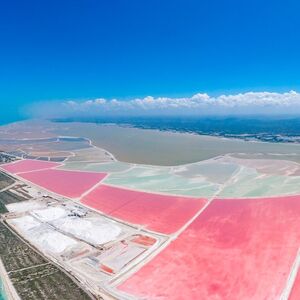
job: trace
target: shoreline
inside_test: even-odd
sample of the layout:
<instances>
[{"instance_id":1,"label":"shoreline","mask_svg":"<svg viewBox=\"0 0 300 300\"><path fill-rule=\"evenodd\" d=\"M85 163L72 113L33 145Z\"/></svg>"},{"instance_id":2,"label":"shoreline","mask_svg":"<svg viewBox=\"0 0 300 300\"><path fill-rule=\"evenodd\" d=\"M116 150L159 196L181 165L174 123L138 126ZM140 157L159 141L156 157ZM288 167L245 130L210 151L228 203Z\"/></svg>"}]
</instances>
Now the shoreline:
<instances>
[{"instance_id":1,"label":"shoreline","mask_svg":"<svg viewBox=\"0 0 300 300\"><path fill-rule=\"evenodd\" d=\"M300 155L300 144L284 142L274 142L254 140L245 140L240 138L228 137L170 130L164 130L148 128L139 128L135 126L123 126L119 124L107 124L80 122L69 122L59 123L48 121L40 124L42 129L49 127L53 136L84 137L92 147L101 149L109 154L114 161L141 165L161 167L171 167L202 162L216 157L234 153L253 154L259 153L263 155L279 158L300 163L300 159L295 159L294 156ZM43 139L39 135L35 138L36 130L31 131L31 136L24 139ZM22 124L31 126L32 122L38 122L35 120L27 122L17 122L13 124ZM22 138L11 135L9 139L16 139L25 140ZM290 157L292 153L294 157Z\"/></svg>"},{"instance_id":2,"label":"shoreline","mask_svg":"<svg viewBox=\"0 0 300 300\"><path fill-rule=\"evenodd\" d=\"M21 299L17 293L8 275L4 266L1 257L0 260L0 279L2 287L3 292L4 290L4 295L2 295L4 299L5 300L21 300Z\"/></svg>"},{"instance_id":3,"label":"shoreline","mask_svg":"<svg viewBox=\"0 0 300 300\"><path fill-rule=\"evenodd\" d=\"M251 142L257 143L278 144L289 144L300 145L299 142L282 141L278 141L262 140L258 138L248 139L246 138L250 136L269 134L264 132L252 133L242 133L238 134L224 133L224 134L216 132L209 133L193 131L194 130L174 129L162 129L154 127L145 127L133 124L128 123L103 123L83 121L82 122L78 121L64 121L46 120L52 123L59 124L73 124L71 123L78 124L92 124L100 126L114 127L127 128L142 130L153 131L177 134L184 134L196 136L208 137L217 138L236 141ZM280 136L284 137L289 135L279 134L274 134L274 136ZM300 135L291 135L291 136L300 138Z\"/></svg>"},{"instance_id":4,"label":"shoreline","mask_svg":"<svg viewBox=\"0 0 300 300\"><path fill-rule=\"evenodd\" d=\"M0 278L0 299L2 300L6 300L8 299L6 291L3 283L1 277Z\"/></svg>"},{"instance_id":5,"label":"shoreline","mask_svg":"<svg viewBox=\"0 0 300 300\"><path fill-rule=\"evenodd\" d=\"M4 127L10 125L23 123L30 122L48 122L54 124L92 124L98 126L112 127L127 128L139 130L143 130L150 131L165 133L176 134L181 134L185 135L194 136L206 137L214 139L223 139L231 141L240 141L248 143L259 143L266 144L299 145L300 147L300 143L294 142L285 142L281 141L279 142L265 141L258 139L254 139L248 140L242 136L252 135L256 134L245 133L240 134L236 134L237 137L233 136L227 136L227 134L211 133L200 132L183 130L170 129L148 128L132 124L120 123L121 124L111 122L111 123L84 122L76 121L60 121L40 119L24 119L8 123L0 124L0 127ZM37 139L45 139L43 138L34 138ZM257 134L263 134L263 132ZM279 133L275 136L280 135ZM29 138L24 138L25 140Z\"/></svg>"}]
</instances>

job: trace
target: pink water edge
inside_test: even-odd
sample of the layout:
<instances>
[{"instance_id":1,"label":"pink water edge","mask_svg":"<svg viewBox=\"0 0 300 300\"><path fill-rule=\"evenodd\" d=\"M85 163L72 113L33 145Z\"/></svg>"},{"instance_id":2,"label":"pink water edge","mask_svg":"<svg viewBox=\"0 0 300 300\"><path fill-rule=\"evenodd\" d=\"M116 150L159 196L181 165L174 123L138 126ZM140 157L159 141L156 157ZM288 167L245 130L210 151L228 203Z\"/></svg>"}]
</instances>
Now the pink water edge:
<instances>
[{"instance_id":1,"label":"pink water edge","mask_svg":"<svg viewBox=\"0 0 300 300\"><path fill-rule=\"evenodd\" d=\"M147 229L162 233L169 234L177 231L197 213L206 203L206 199L198 199L185 197L162 195L136 191L113 187L104 185L100 185L94 190L83 198L81 202L86 205L118 219L134 224L144 225Z\"/></svg>"},{"instance_id":2,"label":"pink water edge","mask_svg":"<svg viewBox=\"0 0 300 300\"><path fill-rule=\"evenodd\" d=\"M31 182L48 190L69 198L77 198L90 189L102 180L106 175L105 173L97 173L70 171L51 169L45 170L19 174L19 176Z\"/></svg>"},{"instance_id":3,"label":"pink water edge","mask_svg":"<svg viewBox=\"0 0 300 300\"><path fill-rule=\"evenodd\" d=\"M34 160L30 160L24 159L26 160L21 160L14 162L2 165L1 164L1 168L8 172L12 174L17 174L23 172L28 172L43 169L48 169L60 166L61 164L59 163L46 161Z\"/></svg>"},{"instance_id":4,"label":"pink water edge","mask_svg":"<svg viewBox=\"0 0 300 300\"><path fill-rule=\"evenodd\" d=\"M297 275L292 289L290 295L288 299L291 300L299 300L300 298L300 270L299 268Z\"/></svg>"},{"instance_id":5,"label":"pink water edge","mask_svg":"<svg viewBox=\"0 0 300 300\"><path fill-rule=\"evenodd\" d=\"M181 235L157 256L126 281L119 286L119 290L143 299L170 299L175 300L189 299L222 300L242 300L279 299L281 294L284 289L300 243L300 196L290 197L251 199L214 200Z\"/></svg>"}]
</instances>

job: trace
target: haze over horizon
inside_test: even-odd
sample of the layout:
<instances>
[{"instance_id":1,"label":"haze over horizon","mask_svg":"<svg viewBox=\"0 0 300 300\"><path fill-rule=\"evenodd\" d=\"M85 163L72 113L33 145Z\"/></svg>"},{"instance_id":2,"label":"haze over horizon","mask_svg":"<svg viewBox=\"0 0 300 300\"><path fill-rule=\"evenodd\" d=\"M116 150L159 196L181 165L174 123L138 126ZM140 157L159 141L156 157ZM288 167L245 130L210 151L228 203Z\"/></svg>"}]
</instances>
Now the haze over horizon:
<instances>
[{"instance_id":1,"label":"haze over horizon","mask_svg":"<svg viewBox=\"0 0 300 300\"><path fill-rule=\"evenodd\" d=\"M203 93L199 93L189 97L174 98L168 97L149 97L132 99L124 101L116 99L107 99L101 98L84 100L78 101L74 100L42 102L33 103L26 107L26 113L28 117L39 118L54 119L69 118L126 117L146 117L153 116L157 117L174 116L188 117L223 116L237 116L241 117L246 116L289 116L296 117L300 116L300 94L294 91L284 93L256 92L241 93L234 95L222 95L213 97Z\"/></svg>"}]
</instances>

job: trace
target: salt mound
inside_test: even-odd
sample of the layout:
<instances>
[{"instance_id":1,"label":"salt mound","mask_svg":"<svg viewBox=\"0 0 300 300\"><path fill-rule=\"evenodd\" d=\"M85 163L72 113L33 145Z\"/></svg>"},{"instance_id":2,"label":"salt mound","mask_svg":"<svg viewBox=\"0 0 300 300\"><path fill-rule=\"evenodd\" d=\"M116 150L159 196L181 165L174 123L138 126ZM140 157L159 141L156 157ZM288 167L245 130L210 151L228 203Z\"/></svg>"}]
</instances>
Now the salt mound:
<instances>
[{"instance_id":1,"label":"salt mound","mask_svg":"<svg viewBox=\"0 0 300 300\"><path fill-rule=\"evenodd\" d=\"M10 223L17 227L22 231L26 233L27 232L32 229L41 225L41 223L36 220L31 216L24 216L17 219L13 219L9 220Z\"/></svg>"},{"instance_id":2,"label":"salt mound","mask_svg":"<svg viewBox=\"0 0 300 300\"><path fill-rule=\"evenodd\" d=\"M92 218L88 219L84 219L76 217L66 217L66 218L58 220L54 223L56 227L65 232L70 233L77 237L90 243L98 245L107 243L114 240L119 236L122 231L122 229L118 226L112 222Z\"/></svg>"},{"instance_id":3,"label":"salt mound","mask_svg":"<svg viewBox=\"0 0 300 300\"><path fill-rule=\"evenodd\" d=\"M41 208L45 207L45 204L39 201L33 200L28 200L30 201L25 201L13 203L6 205L6 209L7 208L9 212L19 213Z\"/></svg>"},{"instance_id":4,"label":"salt mound","mask_svg":"<svg viewBox=\"0 0 300 300\"><path fill-rule=\"evenodd\" d=\"M48 222L51 221L67 216L68 212L68 211L61 207L50 207L45 209L39 210L34 210L32 213L35 217L44 222Z\"/></svg>"},{"instance_id":5,"label":"salt mound","mask_svg":"<svg viewBox=\"0 0 300 300\"><path fill-rule=\"evenodd\" d=\"M64 251L69 248L73 247L78 244L75 240L56 231L50 230L40 230L31 235L31 241L36 244L41 248L44 250L54 253L60 253Z\"/></svg>"}]
</instances>

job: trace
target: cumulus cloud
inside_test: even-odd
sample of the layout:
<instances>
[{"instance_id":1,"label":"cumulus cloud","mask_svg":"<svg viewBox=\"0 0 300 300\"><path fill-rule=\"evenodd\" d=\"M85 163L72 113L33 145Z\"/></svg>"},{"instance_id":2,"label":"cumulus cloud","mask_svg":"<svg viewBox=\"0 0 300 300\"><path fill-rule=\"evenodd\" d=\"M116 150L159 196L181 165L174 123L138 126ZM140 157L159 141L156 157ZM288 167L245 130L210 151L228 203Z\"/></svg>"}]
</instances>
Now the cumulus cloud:
<instances>
[{"instance_id":1,"label":"cumulus cloud","mask_svg":"<svg viewBox=\"0 0 300 300\"><path fill-rule=\"evenodd\" d=\"M216 97L212 97L207 94L201 93L196 94L190 97L175 98L165 97L152 97L138 98L125 101L115 99L109 100L101 98L97 99L90 99L82 101L71 100L65 101L36 103L29 108L30 115L34 117L51 118L80 117L122 116L166 116L179 115L183 116L187 115L196 116L245 115L300 115L300 94L294 91L283 93L259 92L250 92L231 95L221 95Z\"/></svg>"}]
</instances>

